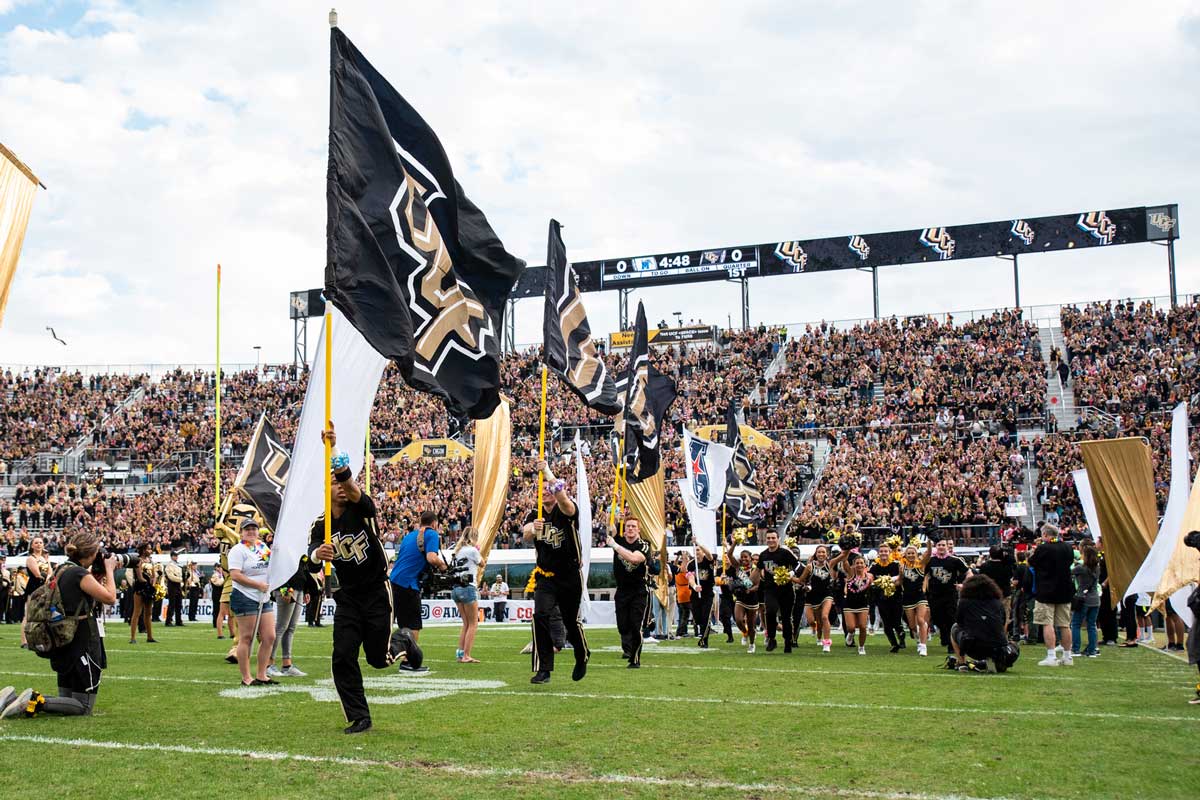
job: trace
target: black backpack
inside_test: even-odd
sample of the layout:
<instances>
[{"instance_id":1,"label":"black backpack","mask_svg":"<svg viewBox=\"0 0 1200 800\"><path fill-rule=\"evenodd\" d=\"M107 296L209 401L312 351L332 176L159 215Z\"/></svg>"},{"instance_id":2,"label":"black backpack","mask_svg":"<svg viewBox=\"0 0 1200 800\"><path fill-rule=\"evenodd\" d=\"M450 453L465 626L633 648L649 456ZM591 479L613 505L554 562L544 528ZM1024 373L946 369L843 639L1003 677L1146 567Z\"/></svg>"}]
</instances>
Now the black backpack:
<instances>
[{"instance_id":1,"label":"black backpack","mask_svg":"<svg viewBox=\"0 0 1200 800\"><path fill-rule=\"evenodd\" d=\"M80 622L88 619L89 603L86 595L82 596L78 607L73 615L65 614L59 582L62 575L71 564L62 564L47 582L34 591L27 600L26 611L26 636L30 649L43 658L50 658L55 652L71 643L74 639Z\"/></svg>"}]
</instances>

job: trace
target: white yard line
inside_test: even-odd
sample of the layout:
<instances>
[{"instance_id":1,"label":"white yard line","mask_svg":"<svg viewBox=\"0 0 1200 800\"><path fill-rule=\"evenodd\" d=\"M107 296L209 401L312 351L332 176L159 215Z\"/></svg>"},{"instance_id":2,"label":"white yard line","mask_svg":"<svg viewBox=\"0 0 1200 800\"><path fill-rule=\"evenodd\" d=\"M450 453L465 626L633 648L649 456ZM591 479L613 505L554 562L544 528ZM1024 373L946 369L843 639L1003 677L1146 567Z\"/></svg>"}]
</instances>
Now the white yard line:
<instances>
[{"instance_id":1,"label":"white yard line","mask_svg":"<svg viewBox=\"0 0 1200 800\"><path fill-rule=\"evenodd\" d=\"M437 764L399 760L382 760L228 748L109 741L0 733L0 741L21 742L71 748L86 748L210 756L222 758L324 764L443 773L447 775L486 779L516 778L582 785L629 785L692 790L698 785L695 777L678 778L612 773L594 775L513 768L466 766L445 763ZM817 797L840 797L864 800L1003 800L1003 798L978 798L965 795L863 790L827 786L809 787L778 783L745 783L708 779L699 784L706 789L739 792L759 792Z\"/></svg>"},{"instance_id":2,"label":"white yard line","mask_svg":"<svg viewBox=\"0 0 1200 800\"><path fill-rule=\"evenodd\" d=\"M1173 652L1167 651L1154 646L1142 644L1140 647L1146 650L1163 655L1188 665L1188 659Z\"/></svg>"}]
</instances>

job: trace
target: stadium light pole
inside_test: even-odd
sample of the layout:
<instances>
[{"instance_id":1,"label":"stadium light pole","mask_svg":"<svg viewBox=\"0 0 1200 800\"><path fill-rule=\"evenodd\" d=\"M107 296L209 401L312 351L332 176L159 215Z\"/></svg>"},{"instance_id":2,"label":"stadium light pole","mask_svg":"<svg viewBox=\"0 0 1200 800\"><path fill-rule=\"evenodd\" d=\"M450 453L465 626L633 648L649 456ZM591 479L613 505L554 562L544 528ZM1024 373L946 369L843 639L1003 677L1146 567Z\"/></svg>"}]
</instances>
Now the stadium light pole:
<instances>
[{"instance_id":1,"label":"stadium light pole","mask_svg":"<svg viewBox=\"0 0 1200 800\"><path fill-rule=\"evenodd\" d=\"M1169 238L1167 242L1168 265L1169 271L1169 283L1171 307L1175 308L1177 304L1177 293L1174 250L1174 238Z\"/></svg>"},{"instance_id":2,"label":"stadium light pole","mask_svg":"<svg viewBox=\"0 0 1200 800\"><path fill-rule=\"evenodd\" d=\"M257 346L252 346L256 353L256 373L261 372L261 346L256 345Z\"/></svg>"}]
</instances>

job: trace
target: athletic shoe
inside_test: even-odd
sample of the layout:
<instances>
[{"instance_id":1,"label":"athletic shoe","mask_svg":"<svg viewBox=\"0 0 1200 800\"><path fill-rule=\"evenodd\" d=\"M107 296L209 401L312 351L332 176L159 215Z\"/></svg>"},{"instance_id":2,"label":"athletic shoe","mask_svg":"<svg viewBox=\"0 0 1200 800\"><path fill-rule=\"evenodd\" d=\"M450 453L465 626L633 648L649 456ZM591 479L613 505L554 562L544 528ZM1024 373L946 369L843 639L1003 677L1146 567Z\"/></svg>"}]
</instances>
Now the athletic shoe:
<instances>
[{"instance_id":1,"label":"athletic shoe","mask_svg":"<svg viewBox=\"0 0 1200 800\"><path fill-rule=\"evenodd\" d=\"M266 674L269 678L284 677L285 673L273 665L269 665L266 671Z\"/></svg>"},{"instance_id":2,"label":"athletic shoe","mask_svg":"<svg viewBox=\"0 0 1200 800\"><path fill-rule=\"evenodd\" d=\"M551 673L547 671L543 670L537 672L530 680L530 684L549 684L551 677Z\"/></svg>"},{"instance_id":3,"label":"athletic shoe","mask_svg":"<svg viewBox=\"0 0 1200 800\"><path fill-rule=\"evenodd\" d=\"M747 653L749 654L753 654L756 652L756 648L755 644L749 644L748 646Z\"/></svg>"},{"instance_id":4,"label":"athletic shoe","mask_svg":"<svg viewBox=\"0 0 1200 800\"><path fill-rule=\"evenodd\" d=\"M726 643L731 643L734 641L732 633L726 635Z\"/></svg>"},{"instance_id":5,"label":"athletic shoe","mask_svg":"<svg viewBox=\"0 0 1200 800\"><path fill-rule=\"evenodd\" d=\"M1190 705L1200 705L1200 693L1196 697L1188 701Z\"/></svg>"},{"instance_id":6,"label":"athletic shoe","mask_svg":"<svg viewBox=\"0 0 1200 800\"><path fill-rule=\"evenodd\" d=\"M697 644L698 648L707 649L709 646L707 639L702 638L698 640Z\"/></svg>"},{"instance_id":7,"label":"athletic shoe","mask_svg":"<svg viewBox=\"0 0 1200 800\"><path fill-rule=\"evenodd\" d=\"M576 682L581 681L586 676L587 668L587 661L577 661L572 672L572 680Z\"/></svg>"},{"instance_id":8,"label":"athletic shoe","mask_svg":"<svg viewBox=\"0 0 1200 800\"><path fill-rule=\"evenodd\" d=\"M899 652L901 648L900 645L896 644L898 645L893 645L890 649L889 653L895 654Z\"/></svg>"},{"instance_id":9,"label":"athletic shoe","mask_svg":"<svg viewBox=\"0 0 1200 800\"><path fill-rule=\"evenodd\" d=\"M965 662L961 665L959 665L956 658L952 656L947 656L943 665L946 670L953 670L959 667L965 667L969 665Z\"/></svg>"},{"instance_id":10,"label":"athletic shoe","mask_svg":"<svg viewBox=\"0 0 1200 800\"><path fill-rule=\"evenodd\" d=\"M252 680L250 685L255 686L274 685L278 685L278 682L269 677L265 680L261 680L256 678Z\"/></svg>"},{"instance_id":11,"label":"athletic shoe","mask_svg":"<svg viewBox=\"0 0 1200 800\"><path fill-rule=\"evenodd\" d=\"M970 666L964 663L956 667L948 666L948 669L955 670L965 673L971 670Z\"/></svg>"},{"instance_id":12,"label":"athletic shoe","mask_svg":"<svg viewBox=\"0 0 1200 800\"><path fill-rule=\"evenodd\" d=\"M981 662L977 662L977 666L982 665L985 672L989 674L997 674L997 668L995 662L991 659L985 659Z\"/></svg>"},{"instance_id":13,"label":"athletic shoe","mask_svg":"<svg viewBox=\"0 0 1200 800\"><path fill-rule=\"evenodd\" d=\"M1064 654L1060 662L1062 666L1073 666L1073 658L1071 653L1064 653Z\"/></svg>"},{"instance_id":14,"label":"athletic shoe","mask_svg":"<svg viewBox=\"0 0 1200 800\"><path fill-rule=\"evenodd\" d=\"M1081 656L1083 655L1082 651L1076 650L1072 650L1071 652L1071 656L1074 657Z\"/></svg>"},{"instance_id":15,"label":"athletic shoe","mask_svg":"<svg viewBox=\"0 0 1200 800\"><path fill-rule=\"evenodd\" d=\"M464 655L464 651L460 649L456 649L456 659L457 661L461 661Z\"/></svg>"},{"instance_id":16,"label":"athletic shoe","mask_svg":"<svg viewBox=\"0 0 1200 800\"><path fill-rule=\"evenodd\" d=\"M630 661L627 666L628 669L639 669L641 664Z\"/></svg>"},{"instance_id":17,"label":"athletic shoe","mask_svg":"<svg viewBox=\"0 0 1200 800\"><path fill-rule=\"evenodd\" d=\"M747 636L743 635L741 637L741 645L744 646L748 646L749 642Z\"/></svg>"},{"instance_id":18,"label":"athletic shoe","mask_svg":"<svg viewBox=\"0 0 1200 800\"><path fill-rule=\"evenodd\" d=\"M1060 664L1059 660L1052 655L1048 655L1047 657L1037 663L1038 666L1052 667L1056 667Z\"/></svg>"},{"instance_id":19,"label":"athletic shoe","mask_svg":"<svg viewBox=\"0 0 1200 800\"><path fill-rule=\"evenodd\" d=\"M370 718L364 718L354 721L351 725L344 729L344 733L350 735L359 734L370 730L372 726Z\"/></svg>"},{"instance_id":20,"label":"athletic shoe","mask_svg":"<svg viewBox=\"0 0 1200 800\"><path fill-rule=\"evenodd\" d=\"M926 644L919 643L917 646L917 655L920 657L925 657L928 655L927 646Z\"/></svg>"},{"instance_id":21,"label":"athletic shoe","mask_svg":"<svg viewBox=\"0 0 1200 800\"><path fill-rule=\"evenodd\" d=\"M286 677L307 677L307 673L300 670L294 665L290 665L282 670L282 675Z\"/></svg>"},{"instance_id":22,"label":"athletic shoe","mask_svg":"<svg viewBox=\"0 0 1200 800\"><path fill-rule=\"evenodd\" d=\"M831 645L827 640L822 646L822 653L829 653Z\"/></svg>"},{"instance_id":23,"label":"athletic shoe","mask_svg":"<svg viewBox=\"0 0 1200 800\"><path fill-rule=\"evenodd\" d=\"M792 652L793 648L791 642L785 642L783 652L786 654Z\"/></svg>"},{"instance_id":24,"label":"athletic shoe","mask_svg":"<svg viewBox=\"0 0 1200 800\"><path fill-rule=\"evenodd\" d=\"M425 666L413 666L406 662L400 665L397 672L404 673L412 673L416 674L429 672L429 668Z\"/></svg>"},{"instance_id":25,"label":"athletic shoe","mask_svg":"<svg viewBox=\"0 0 1200 800\"><path fill-rule=\"evenodd\" d=\"M0 719L6 719L16 717L23 713L36 692L32 689L28 689L23 691L8 703L0 712Z\"/></svg>"},{"instance_id":26,"label":"athletic shoe","mask_svg":"<svg viewBox=\"0 0 1200 800\"><path fill-rule=\"evenodd\" d=\"M865 646L860 646L858 649L858 655L863 656L867 655Z\"/></svg>"},{"instance_id":27,"label":"athletic shoe","mask_svg":"<svg viewBox=\"0 0 1200 800\"><path fill-rule=\"evenodd\" d=\"M1098 653L1100 652L1092 652L1084 654L1088 658L1098 658L1100 654Z\"/></svg>"},{"instance_id":28,"label":"athletic shoe","mask_svg":"<svg viewBox=\"0 0 1200 800\"><path fill-rule=\"evenodd\" d=\"M844 633L845 643L845 647L854 647L854 635L853 631Z\"/></svg>"},{"instance_id":29,"label":"athletic shoe","mask_svg":"<svg viewBox=\"0 0 1200 800\"><path fill-rule=\"evenodd\" d=\"M776 648L777 644L775 639L768 639L767 643L765 648L767 652L773 652Z\"/></svg>"}]
</instances>

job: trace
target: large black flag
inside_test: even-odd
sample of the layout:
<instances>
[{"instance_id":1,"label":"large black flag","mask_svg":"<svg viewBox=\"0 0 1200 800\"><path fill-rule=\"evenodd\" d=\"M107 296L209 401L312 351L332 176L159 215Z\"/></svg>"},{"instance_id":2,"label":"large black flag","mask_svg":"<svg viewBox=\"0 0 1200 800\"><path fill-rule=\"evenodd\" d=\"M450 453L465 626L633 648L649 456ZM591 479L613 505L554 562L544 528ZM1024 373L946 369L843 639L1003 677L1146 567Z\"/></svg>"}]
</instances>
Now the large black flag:
<instances>
[{"instance_id":1,"label":"large black flag","mask_svg":"<svg viewBox=\"0 0 1200 800\"><path fill-rule=\"evenodd\" d=\"M223 544L221 551L222 556L239 540L238 523L242 517L256 516L267 529L274 531L277 526L282 499L290 469L290 454L264 413L257 424L250 440L240 469L223 503L216 526L216 532Z\"/></svg>"},{"instance_id":2,"label":"large black flag","mask_svg":"<svg viewBox=\"0 0 1200 800\"><path fill-rule=\"evenodd\" d=\"M747 523L757 520L762 516L763 497L755 483L755 471L748 458L746 447L741 437L734 404L732 400L727 411L726 445L733 448L735 453L727 472L725 503L729 511L738 522Z\"/></svg>"},{"instance_id":3,"label":"large black flag","mask_svg":"<svg viewBox=\"0 0 1200 800\"><path fill-rule=\"evenodd\" d=\"M468 199L454 177L447 156L432 129L359 52L339 29L331 32L331 80L327 212L326 295L375 349L397 362L406 381L415 388L442 396L474 418L488 418L499 402L499 340L506 300L526 264L507 252L480 210Z\"/></svg>"},{"instance_id":4,"label":"large black flag","mask_svg":"<svg viewBox=\"0 0 1200 800\"><path fill-rule=\"evenodd\" d=\"M549 368L558 373L587 406L610 416L617 414L621 407L613 380L595 347L573 269L566 256L559 223L552 219L549 225L545 296L544 337L544 359Z\"/></svg>"},{"instance_id":5,"label":"large black flag","mask_svg":"<svg viewBox=\"0 0 1200 800\"><path fill-rule=\"evenodd\" d=\"M662 422L668 409L676 398L676 387L674 381L657 371L649 362L647 324L643 306L639 301L633 342L626 374L626 392L622 417L624 432L624 457L628 483L637 483L652 476L658 471L660 462L659 441Z\"/></svg>"}]
</instances>

